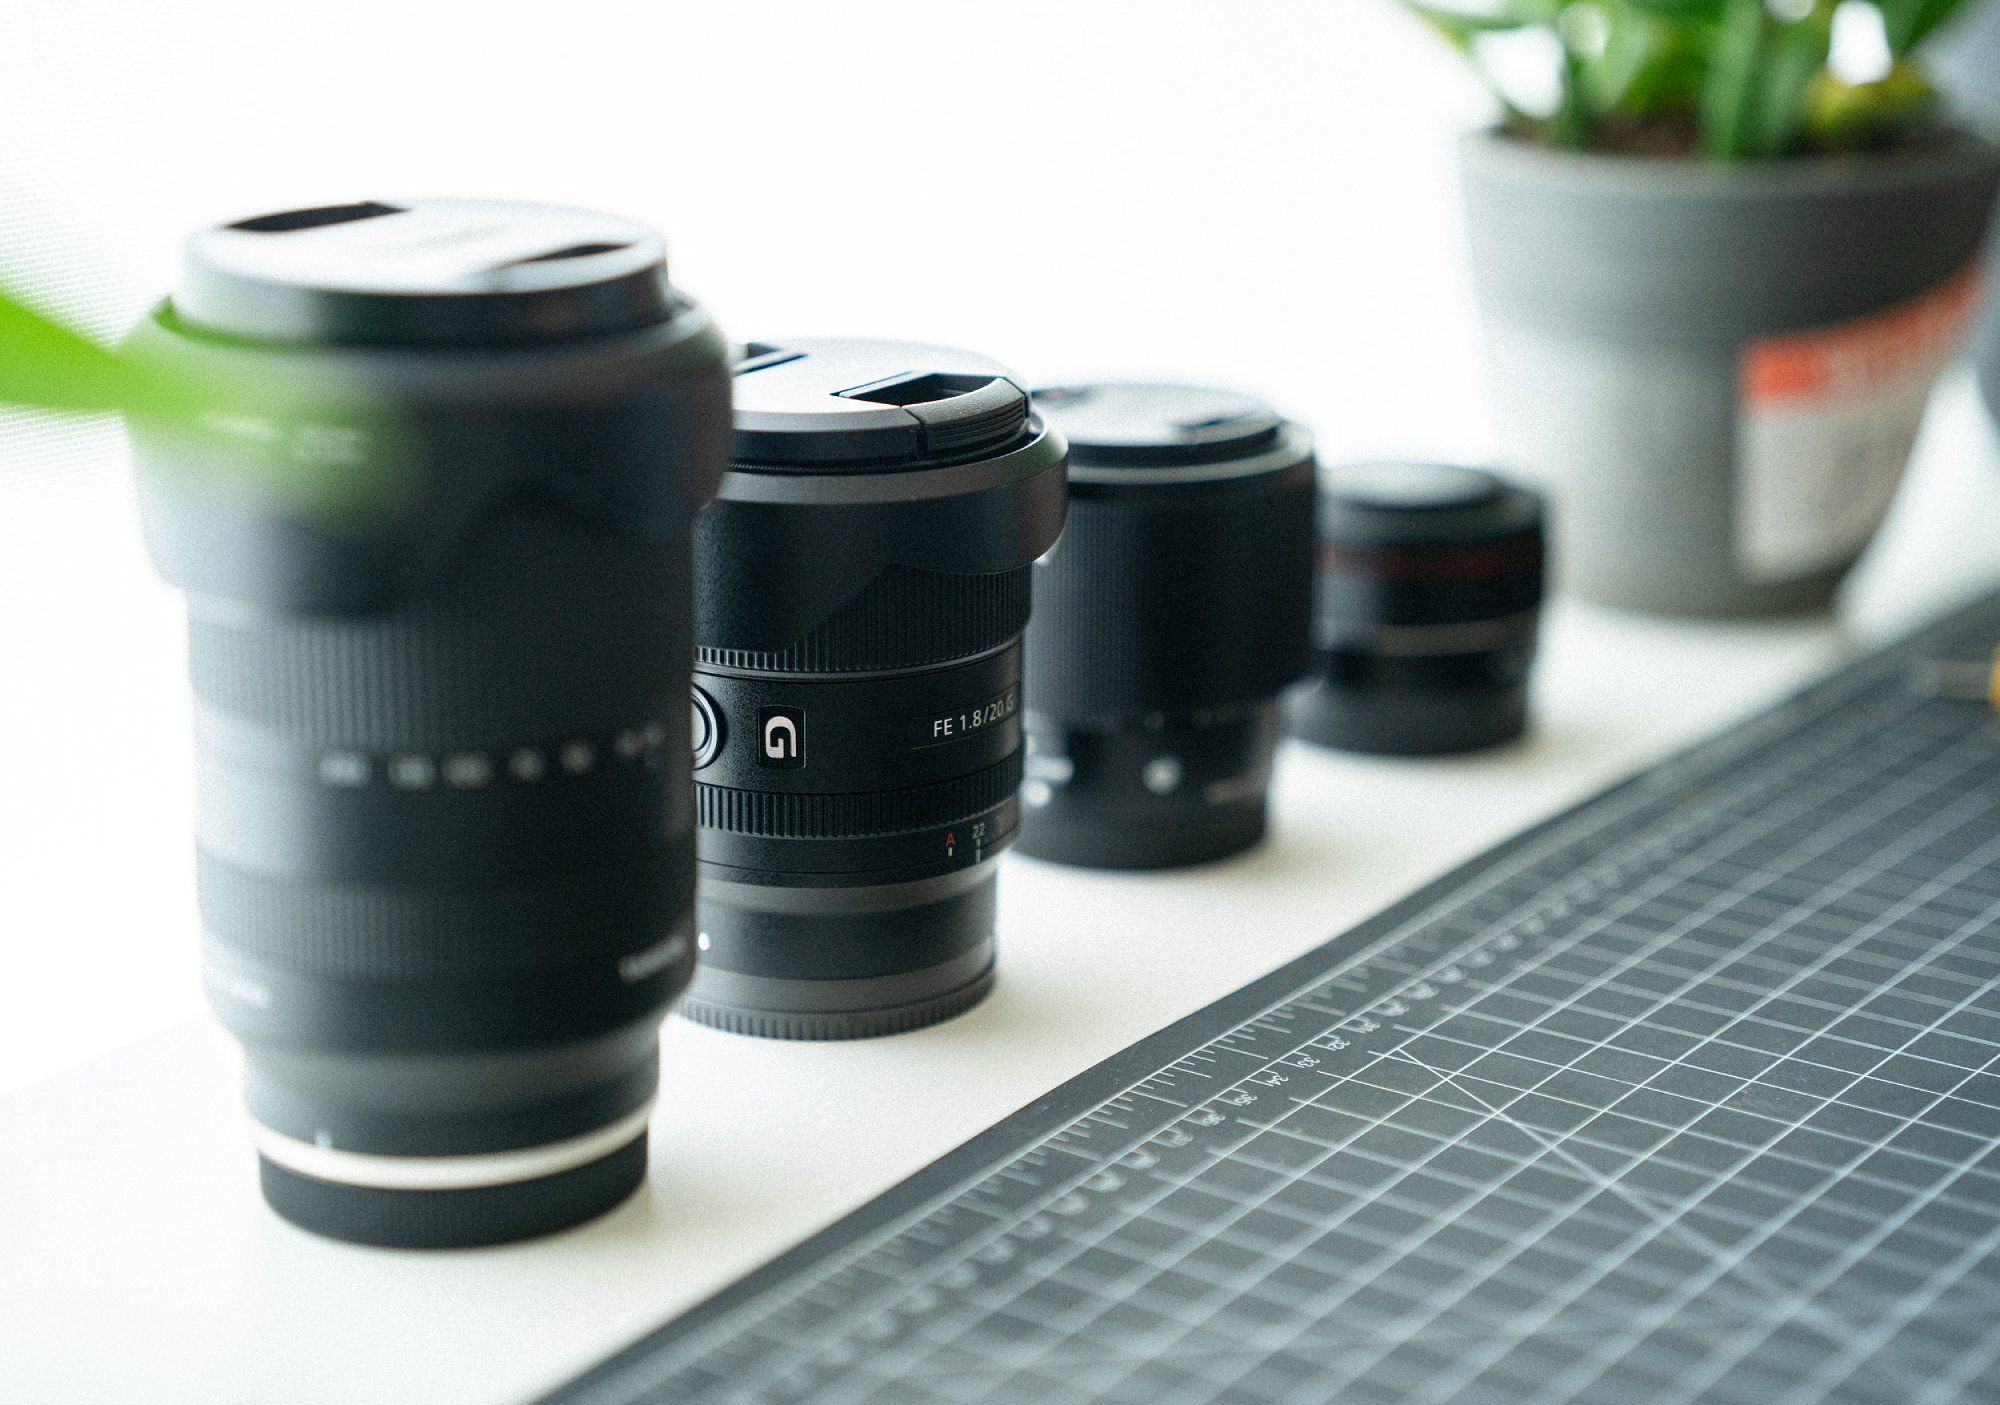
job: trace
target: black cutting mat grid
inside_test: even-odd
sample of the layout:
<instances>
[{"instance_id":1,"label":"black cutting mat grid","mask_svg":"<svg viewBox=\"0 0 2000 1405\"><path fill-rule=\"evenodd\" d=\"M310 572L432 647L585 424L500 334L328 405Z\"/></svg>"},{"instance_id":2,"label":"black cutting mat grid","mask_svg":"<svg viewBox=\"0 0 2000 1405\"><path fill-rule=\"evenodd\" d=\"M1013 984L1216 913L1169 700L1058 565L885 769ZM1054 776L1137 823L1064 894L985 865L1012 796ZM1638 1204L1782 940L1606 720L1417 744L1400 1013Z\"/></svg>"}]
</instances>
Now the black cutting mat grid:
<instances>
[{"instance_id":1,"label":"black cutting mat grid","mask_svg":"<svg viewBox=\"0 0 2000 1405\"><path fill-rule=\"evenodd\" d=\"M2000 634L2000 610L1988 605L1932 639L1863 666L1777 713L1521 838L1360 930L1225 1002L1111 1061L559 1394L576 1405L634 1401L874 1402L1559 1401L2000 1401L2000 729L1980 706L1921 698L1907 677L1922 652L1977 654Z\"/></svg>"}]
</instances>

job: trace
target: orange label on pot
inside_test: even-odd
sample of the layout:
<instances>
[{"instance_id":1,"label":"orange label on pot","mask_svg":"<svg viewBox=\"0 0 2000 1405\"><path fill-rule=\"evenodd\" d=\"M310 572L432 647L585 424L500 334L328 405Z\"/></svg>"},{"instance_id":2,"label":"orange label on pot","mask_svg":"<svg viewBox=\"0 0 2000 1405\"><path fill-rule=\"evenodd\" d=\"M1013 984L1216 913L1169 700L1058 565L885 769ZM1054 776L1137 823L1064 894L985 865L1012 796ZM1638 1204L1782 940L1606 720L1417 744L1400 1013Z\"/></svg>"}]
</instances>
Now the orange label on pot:
<instances>
[{"instance_id":1,"label":"orange label on pot","mask_svg":"<svg viewBox=\"0 0 2000 1405\"><path fill-rule=\"evenodd\" d=\"M1795 577L1838 566L1865 545L1886 514L1917 435L1932 384L1960 347L1983 286L1975 266L1941 285L1887 310L1840 324L1751 341L1739 358L1735 535L1738 562L1747 574L1767 581Z\"/></svg>"}]
</instances>

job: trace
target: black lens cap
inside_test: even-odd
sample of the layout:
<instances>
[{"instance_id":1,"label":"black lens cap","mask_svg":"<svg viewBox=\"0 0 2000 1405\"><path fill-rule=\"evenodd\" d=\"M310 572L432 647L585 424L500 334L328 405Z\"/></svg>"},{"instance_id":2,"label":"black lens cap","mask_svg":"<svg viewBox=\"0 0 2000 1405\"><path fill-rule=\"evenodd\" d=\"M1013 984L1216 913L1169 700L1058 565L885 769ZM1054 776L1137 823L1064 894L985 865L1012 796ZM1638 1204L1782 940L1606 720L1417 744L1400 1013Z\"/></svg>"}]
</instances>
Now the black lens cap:
<instances>
[{"instance_id":1,"label":"black lens cap","mask_svg":"<svg viewBox=\"0 0 2000 1405\"><path fill-rule=\"evenodd\" d=\"M952 348L914 343L857 339L802 339L776 343L751 343L741 349L735 368L735 460L748 467L830 471L866 471L956 459L1004 445L1020 436L1029 421L1030 399L997 362Z\"/></svg>"},{"instance_id":2,"label":"black lens cap","mask_svg":"<svg viewBox=\"0 0 2000 1405\"><path fill-rule=\"evenodd\" d=\"M1540 497L1485 470L1452 464L1384 461L1320 467L1320 530L1326 544L1362 547L1451 546L1540 530L1543 512Z\"/></svg>"},{"instance_id":3,"label":"black lens cap","mask_svg":"<svg viewBox=\"0 0 2000 1405\"><path fill-rule=\"evenodd\" d=\"M255 340L349 345L452 346L506 345L630 331L669 319L681 305L667 282L664 251L659 237L644 225L597 212L523 202L459 199L359 201L250 216L198 231L186 244L182 282L172 298L172 316L191 328Z\"/></svg>"},{"instance_id":4,"label":"black lens cap","mask_svg":"<svg viewBox=\"0 0 2000 1405\"><path fill-rule=\"evenodd\" d=\"M1072 477L1088 480L1090 468L1147 468L1237 460L1260 452L1276 442L1284 421L1271 406L1254 397L1211 387L1150 382L1099 382L1086 385L1053 387L1035 391L1036 404L1069 441Z\"/></svg>"},{"instance_id":5,"label":"black lens cap","mask_svg":"<svg viewBox=\"0 0 2000 1405\"><path fill-rule=\"evenodd\" d=\"M1505 487L1494 475L1474 468L1444 464L1384 462L1346 465L1327 471L1321 490L1354 507L1392 511L1432 511L1474 507L1497 500Z\"/></svg>"}]
</instances>

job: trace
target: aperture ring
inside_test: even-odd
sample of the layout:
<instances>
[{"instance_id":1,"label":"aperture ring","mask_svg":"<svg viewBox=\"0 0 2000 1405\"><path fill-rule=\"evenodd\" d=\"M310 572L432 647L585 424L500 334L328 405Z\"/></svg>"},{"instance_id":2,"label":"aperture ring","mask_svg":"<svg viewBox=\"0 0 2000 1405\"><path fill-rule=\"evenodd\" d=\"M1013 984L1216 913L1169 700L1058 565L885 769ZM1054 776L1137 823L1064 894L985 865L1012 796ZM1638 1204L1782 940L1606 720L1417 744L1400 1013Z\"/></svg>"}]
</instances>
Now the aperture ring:
<instances>
[{"instance_id":1,"label":"aperture ring","mask_svg":"<svg viewBox=\"0 0 2000 1405\"><path fill-rule=\"evenodd\" d=\"M924 786L892 791L822 795L752 791L697 783L696 790L697 817L701 827L764 838L791 839L855 839L913 831L946 824L989 810L1015 793L1022 778L1022 754L1018 749L1000 762L975 773Z\"/></svg>"}]
</instances>

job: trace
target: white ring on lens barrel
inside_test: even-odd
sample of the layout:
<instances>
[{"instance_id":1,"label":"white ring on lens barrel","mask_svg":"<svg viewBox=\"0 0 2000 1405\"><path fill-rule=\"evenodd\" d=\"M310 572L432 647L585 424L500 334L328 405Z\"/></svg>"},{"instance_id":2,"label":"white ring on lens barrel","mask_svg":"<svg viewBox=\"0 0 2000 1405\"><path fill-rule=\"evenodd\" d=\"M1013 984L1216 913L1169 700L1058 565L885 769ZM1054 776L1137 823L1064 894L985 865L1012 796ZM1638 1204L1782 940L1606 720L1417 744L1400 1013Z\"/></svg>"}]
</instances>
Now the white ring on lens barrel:
<instances>
[{"instance_id":1,"label":"white ring on lens barrel","mask_svg":"<svg viewBox=\"0 0 2000 1405\"><path fill-rule=\"evenodd\" d=\"M453 1190L474 1189L543 1179L602 1158L644 1135L653 1108L651 1101L608 1126L566 1140L530 1147L467 1155L413 1156L356 1152L313 1145L253 1122L253 1139L260 1154L285 1169L318 1180L383 1190Z\"/></svg>"}]
</instances>

